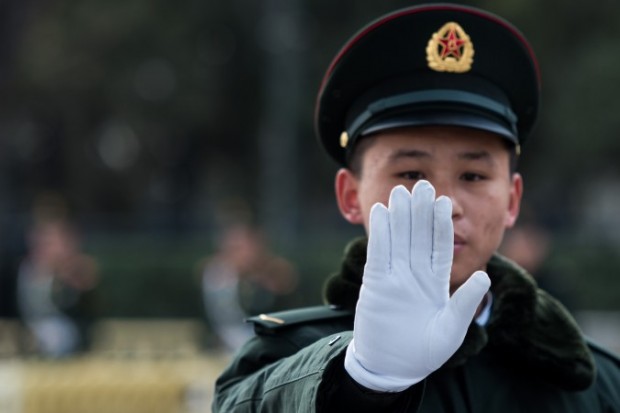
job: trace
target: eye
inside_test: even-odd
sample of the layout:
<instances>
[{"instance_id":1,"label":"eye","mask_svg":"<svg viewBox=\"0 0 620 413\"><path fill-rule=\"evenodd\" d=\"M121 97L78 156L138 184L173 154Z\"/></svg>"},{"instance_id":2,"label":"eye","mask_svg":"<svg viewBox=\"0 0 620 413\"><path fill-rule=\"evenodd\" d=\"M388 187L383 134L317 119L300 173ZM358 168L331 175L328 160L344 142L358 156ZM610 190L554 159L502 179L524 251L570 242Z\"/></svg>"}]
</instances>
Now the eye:
<instances>
[{"instance_id":1,"label":"eye","mask_svg":"<svg viewBox=\"0 0 620 413\"><path fill-rule=\"evenodd\" d=\"M462 174L461 179L465 181L471 182L482 181L480 180L484 180L487 178L485 176L477 173L469 172L465 172L467 173Z\"/></svg>"},{"instance_id":2,"label":"eye","mask_svg":"<svg viewBox=\"0 0 620 413\"><path fill-rule=\"evenodd\" d=\"M417 180L424 179L424 175L422 172L418 171L408 171L406 172L400 173L399 172L398 177L403 179L412 181L413 180Z\"/></svg>"}]
</instances>

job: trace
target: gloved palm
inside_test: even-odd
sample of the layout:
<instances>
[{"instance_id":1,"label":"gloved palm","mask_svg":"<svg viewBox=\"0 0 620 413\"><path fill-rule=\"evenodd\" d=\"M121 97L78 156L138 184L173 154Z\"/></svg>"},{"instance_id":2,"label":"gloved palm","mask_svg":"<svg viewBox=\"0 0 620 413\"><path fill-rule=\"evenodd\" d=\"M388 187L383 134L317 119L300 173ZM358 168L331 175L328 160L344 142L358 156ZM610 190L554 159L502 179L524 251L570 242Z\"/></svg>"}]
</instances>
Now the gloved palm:
<instances>
[{"instance_id":1,"label":"gloved palm","mask_svg":"<svg viewBox=\"0 0 620 413\"><path fill-rule=\"evenodd\" d=\"M390 195L389 208L377 203L371 210L367 259L355 319L353 339L348 347L345 359L345 368L354 380L368 388L380 391L401 391L422 380L446 362L461 344L477 308L490 285L489 277L482 271L476 272L450 297L449 285L453 256L453 233L451 200L446 197L435 198L435 190L428 181L419 181L410 194L403 186L395 187Z\"/></svg>"}]
</instances>

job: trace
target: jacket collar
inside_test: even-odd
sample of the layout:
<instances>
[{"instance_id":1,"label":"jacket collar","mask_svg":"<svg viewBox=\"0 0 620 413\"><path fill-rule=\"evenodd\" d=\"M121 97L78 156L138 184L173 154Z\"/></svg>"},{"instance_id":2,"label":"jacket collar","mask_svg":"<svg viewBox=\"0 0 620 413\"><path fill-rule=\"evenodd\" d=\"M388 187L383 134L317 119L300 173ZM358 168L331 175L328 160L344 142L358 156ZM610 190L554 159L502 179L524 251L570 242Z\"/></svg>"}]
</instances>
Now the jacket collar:
<instances>
[{"instance_id":1,"label":"jacket collar","mask_svg":"<svg viewBox=\"0 0 620 413\"><path fill-rule=\"evenodd\" d=\"M461 347L443 367L448 368L464 363L468 358L477 354L484 348L499 359L506 367L523 371L551 384L572 391L583 390L591 385L596 374L592 355L574 319L560 303L538 287L533 278L525 270L506 258L497 254L492 257L487 266L487 272L491 278L494 300L492 313L488 323L484 328L472 322ZM362 238L353 241L346 248L340 271L326 280L324 294L327 303L354 310L358 299L366 256L367 239Z\"/></svg>"}]
</instances>

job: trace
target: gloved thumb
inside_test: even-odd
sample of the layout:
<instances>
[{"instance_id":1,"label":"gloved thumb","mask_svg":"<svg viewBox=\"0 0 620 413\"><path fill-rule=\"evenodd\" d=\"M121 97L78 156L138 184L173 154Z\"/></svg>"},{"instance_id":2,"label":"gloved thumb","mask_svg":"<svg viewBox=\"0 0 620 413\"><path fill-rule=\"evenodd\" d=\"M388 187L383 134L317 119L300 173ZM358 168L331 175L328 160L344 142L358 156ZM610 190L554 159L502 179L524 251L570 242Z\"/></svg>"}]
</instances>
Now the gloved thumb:
<instances>
[{"instance_id":1,"label":"gloved thumb","mask_svg":"<svg viewBox=\"0 0 620 413\"><path fill-rule=\"evenodd\" d=\"M454 292L450 300L451 309L454 316L467 317L468 319L472 319L485 294L488 292L491 284L489 277L484 271L477 271Z\"/></svg>"}]
</instances>

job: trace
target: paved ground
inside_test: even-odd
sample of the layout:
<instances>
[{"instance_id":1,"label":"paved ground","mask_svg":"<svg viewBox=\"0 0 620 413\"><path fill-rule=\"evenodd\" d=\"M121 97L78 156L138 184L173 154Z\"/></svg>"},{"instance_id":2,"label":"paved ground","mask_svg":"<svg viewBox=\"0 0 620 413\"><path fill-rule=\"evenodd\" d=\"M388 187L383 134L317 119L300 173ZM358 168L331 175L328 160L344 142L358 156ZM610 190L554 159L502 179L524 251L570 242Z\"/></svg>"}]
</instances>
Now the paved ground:
<instances>
[{"instance_id":1,"label":"paved ground","mask_svg":"<svg viewBox=\"0 0 620 413\"><path fill-rule=\"evenodd\" d=\"M9 322L0 322L0 412L7 413L202 413L210 411L214 381L228 361L228 356L214 351L208 351L200 348L200 339L203 327L199 321L189 320L105 320L98 325L92 351L87 354L61 360L51 360L24 353L24 349L17 348L22 342L14 337L19 334L19 327Z\"/></svg>"},{"instance_id":2,"label":"paved ground","mask_svg":"<svg viewBox=\"0 0 620 413\"><path fill-rule=\"evenodd\" d=\"M7 413L179 413L209 412L214 380L225 364L225 358L198 355L188 358L155 360L139 359L110 359L88 356L61 361L25 360L6 360L0 362L0 412Z\"/></svg>"}]
</instances>

